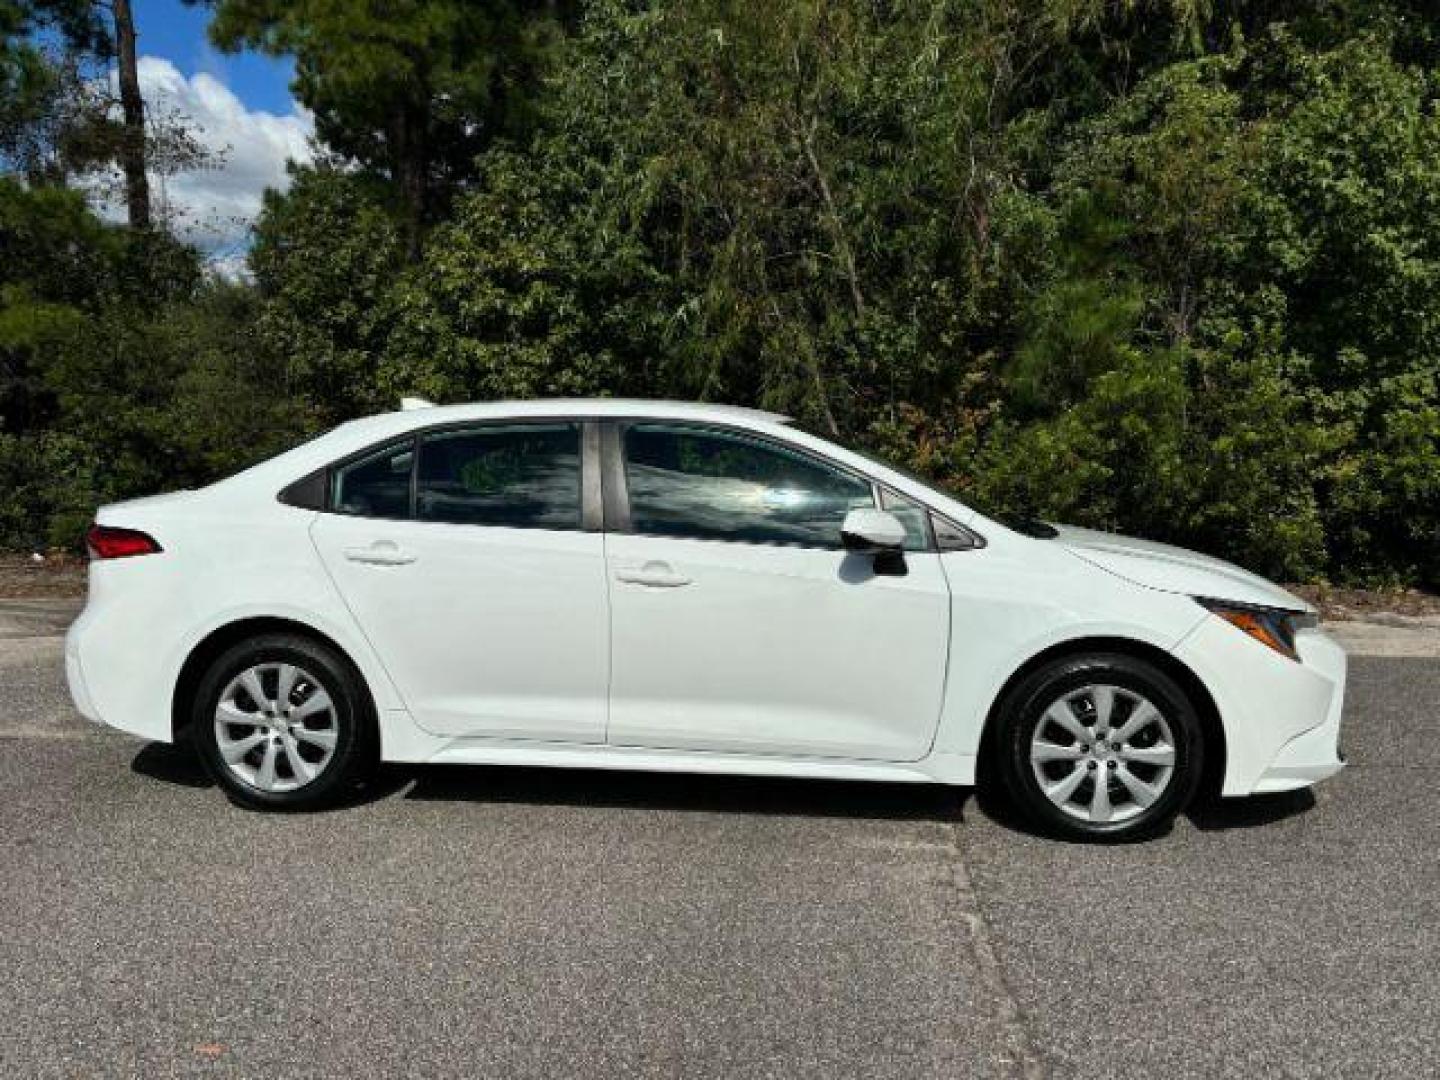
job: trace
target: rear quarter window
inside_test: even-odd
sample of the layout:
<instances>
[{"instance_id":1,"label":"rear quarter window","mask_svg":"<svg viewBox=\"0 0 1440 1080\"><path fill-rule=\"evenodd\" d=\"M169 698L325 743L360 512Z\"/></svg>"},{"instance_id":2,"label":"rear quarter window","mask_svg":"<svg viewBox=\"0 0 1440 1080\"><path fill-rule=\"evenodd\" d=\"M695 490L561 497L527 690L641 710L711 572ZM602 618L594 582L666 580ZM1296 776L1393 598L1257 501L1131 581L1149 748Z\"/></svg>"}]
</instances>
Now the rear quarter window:
<instances>
[{"instance_id":1,"label":"rear quarter window","mask_svg":"<svg viewBox=\"0 0 1440 1080\"><path fill-rule=\"evenodd\" d=\"M412 440L403 443L390 446L340 466L334 470L329 503L330 510L350 515L389 518L409 517L411 473L414 453Z\"/></svg>"}]
</instances>

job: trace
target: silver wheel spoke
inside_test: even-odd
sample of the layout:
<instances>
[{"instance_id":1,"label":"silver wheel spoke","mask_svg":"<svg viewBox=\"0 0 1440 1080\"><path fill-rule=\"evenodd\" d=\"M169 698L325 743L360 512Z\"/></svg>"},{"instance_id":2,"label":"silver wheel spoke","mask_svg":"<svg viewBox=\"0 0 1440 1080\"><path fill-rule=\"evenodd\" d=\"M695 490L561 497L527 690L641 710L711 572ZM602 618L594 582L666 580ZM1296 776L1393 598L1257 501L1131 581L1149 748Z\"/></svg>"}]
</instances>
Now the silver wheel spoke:
<instances>
[{"instance_id":1,"label":"silver wheel spoke","mask_svg":"<svg viewBox=\"0 0 1440 1080\"><path fill-rule=\"evenodd\" d=\"M306 742L326 750L333 750L337 742L337 734L332 730L312 730L301 727L297 727L292 730L292 735L298 740Z\"/></svg>"},{"instance_id":2,"label":"silver wheel spoke","mask_svg":"<svg viewBox=\"0 0 1440 1080\"><path fill-rule=\"evenodd\" d=\"M1160 797L1160 790L1134 776L1126 766L1122 765L1116 769L1117 775L1122 784L1136 803L1143 808L1148 808Z\"/></svg>"},{"instance_id":3,"label":"silver wheel spoke","mask_svg":"<svg viewBox=\"0 0 1440 1080\"><path fill-rule=\"evenodd\" d=\"M279 706L283 708L287 705L295 683L298 672L294 666L287 664L279 664L278 669L278 680L275 700Z\"/></svg>"},{"instance_id":4,"label":"silver wheel spoke","mask_svg":"<svg viewBox=\"0 0 1440 1080\"><path fill-rule=\"evenodd\" d=\"M1084 780L1087 770L1082 763L1077 762L1071 771L1061 780L1045 789L1045 793L1052 801L1063 804L1068 801Z\"/></svg>"},{"instance_id":5,"label":"silver wheel spoke","mask_svg":"<svg viewBox=\"0 0 1440 1080\"><path fill-rule=\"evenodd\" d=\"M291 717L296 720L304 720L333 707L329 695L317 686L312 694L299 706L292 710Z\"/></svg>"},{"instance_id":6,"label":"silver wheel spoke","mask_svg":"<svg viewBox=\"0 0 1440 1080\"><path fill-rule=\"evenodd\" d=\"M1127 720L1112 736L1115 741L1123 743L1144 728L1161 719L1161 715L1155 707L1147 701L1140 701Z\"/></svg>"},{"instance_id":7,"label":"silver wheel spoke","mask_svg":"<svg viewBox=\"0 0 1440 1080\"><path fill-rule=\"evenodd\" d=\"M257 713L246 712L238 707L233 700L222 700L216 709L216 720L235 725L245 725L255 727L261 725L261 715Z\"/></svg>"},{"instance_id":8,"label":"silver wheel spoke","mask_svg":"<svg viewBox=\"0 0 1440 1080\"><path fill-rule=\"evenodd\" d=\"M268 737L265 733L257 731L249 735L233 741L219 741L219 748L222 756L229 763L233 765L239 762L252 750Z\"/></svg>"},{"instance_id":9,"label":"silver wheel spoke","mask_svg":"<svg viewBox=\"0 0 1440 1080\"><path fill-rule=\"evenodd\" d=\"M1047 720L1057 725L1077 739L1083 741L1089 741L1091 734L1075 715L1067 702L1061 701L1050 706L1044 715Z\"/></svg>"},{"instance_id":10,"label":"silver wheel spoke","mask_svg":"<svg viewBox=\"0 0 1440 1080\"><path fill-rule=\"evenodd\" d=\"M1038 762L1061 761L1078 761L1085 757L1085 753L1080 745L1064 746L1046 742L1037 742L1033 745L1032 754L1032 760Z\"/></svg>"},{"instance_id":11,"label":"silver wheel spoke","mask_svg":"<svg viewBox=\"0 0 1440 1080\"><path fill-rule=\"evenodd\" d=\"M1098 732L1108 732L1114 704L1114 688L1109 686L1095 686L1090 689L1090 695L1095 711L1095 727Z\"/></svg>"},{"instance_id":12,"label":"silver wheel spoke","mask_svg":"<svg viewBox=\"0 0 1440 1080\"><path fill-rule=\"evenodd\" d=\"M1174 764L1175 752L1173 747L1161 743L1151 747L1135 747L1123 746L1117 756L1124 761L1152 765L1159 767L1168 767Z\"/></svg>"},{"instance_id":13,"label":"silver wheel spoke","mask_svg":"<svg viewBox=\"0 0 1440 1080\"><path fill-rule=\"evenodd\" d=\"M261 670L258 666L247 670L240 677L240 683L257 708L262 708L270 702L265 693L260 675Z\"/></svg>"},{"instance_id":14,"label":"silver wheel spoke","mask_svg":"<svg viewBox=\"0 0 1440 1080\"><path fill-rule=\"evenodd\" d=\"M301 756L298 744L293 737L287 737L284 743L286 756L295 779L302 784L307 783L315 777L314 767Z\"/></svg>"},{"instance_id":15,"label":"silver wheel spoke","mask_svg":"<svg viewBox=\"0 0 1440 1080\"><path fill-rule=\"evenodd\" d=\"M1090 821L1103 823L1110 821L1113 808L1109 795L1108 774L1104 771L1096 769L1094 789L1089 805Z\"/></svg>"},{"instance_id":16,"label":"silver wheel spoke","mask_svg":"<svg viewBox=\"0 0 1440 1080\"><path fill-rule=\"evenodd\" d=\"M256 775L256 784L262 791L270 791L274 789L276 781L276 761L278 754L275 740L266 738L263 760Z\"/></svg>"}]
</instances>

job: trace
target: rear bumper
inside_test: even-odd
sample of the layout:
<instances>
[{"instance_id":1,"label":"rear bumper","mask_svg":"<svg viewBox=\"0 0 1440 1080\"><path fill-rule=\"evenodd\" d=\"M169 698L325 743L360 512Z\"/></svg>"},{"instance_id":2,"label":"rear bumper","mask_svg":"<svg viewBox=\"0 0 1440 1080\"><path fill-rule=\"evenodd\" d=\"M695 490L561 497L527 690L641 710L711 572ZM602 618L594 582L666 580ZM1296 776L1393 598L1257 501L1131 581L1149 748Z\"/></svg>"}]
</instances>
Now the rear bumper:
<instances>
[{"instance_id":1,"label":"rear bumper","mask_svg":"<svg viewBox=\"0 0 1440 1080\"><path fill-rule=\"evenodd\" d=\"M76 709L84 718L93 723L103 723L95 706L85 679L79 651L79 635L76 628L79 620L70 628L65 639L65 666L68 689Z\"/></svg>"},{"instance_id":2,"label":"rear bumper","mask_svg":"<svg viewBox=\"0 0 1440 1080\"><path fill-rule=\"evenodd\" d=\"M170 707L176 664L175 612L184 610L164 566L141 558L91 564L89 597L85 608L66 633L64 653L68 688L76 709L90 721L153 740L171 741Z\"/></svg>"},{"instance_id":3,"label":"rear bumper","mask_svg":"<svg viewBox=\"0 0 1440 1080\"><path fill-rule=\"evenodd\" d=\"M1314 784L1338 773L1344 767L1340 743L1347 661L1342 647L1320 630L1301 631L1297 639L1298 663L1257 644L1218 618L1207 619L1176 649L1176 656L1198 674L1215 699L1226 737L1226 767L1221 793L1230 796L1289 791Z\"/></svg>"}]
</instances>

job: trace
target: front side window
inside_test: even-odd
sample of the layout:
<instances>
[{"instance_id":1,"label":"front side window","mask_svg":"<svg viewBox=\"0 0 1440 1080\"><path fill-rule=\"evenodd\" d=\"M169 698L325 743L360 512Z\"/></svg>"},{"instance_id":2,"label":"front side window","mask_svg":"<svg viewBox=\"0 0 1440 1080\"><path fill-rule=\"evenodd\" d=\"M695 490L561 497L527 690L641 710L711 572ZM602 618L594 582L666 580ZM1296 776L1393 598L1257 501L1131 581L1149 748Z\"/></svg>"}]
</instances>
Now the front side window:
<instances>
[{"instance_id":1,"label":"front side window","mask_svg":"<svg viewBox=\"0 0 1440 1080\"><path fill-rule=\"evenodd\" d=\"M409 516L410 479L414 444L408 440L367 455L335 469L331 488L330 509L342 513L369 517L404 518Z\"/></svg>"},{"instance_id":2,"label":"front side window","mask_svg":"<svg viewBox=\"0 0 1440 1080\"><path fill-rule=\"evenodd\" d=\"M906 535L904 549L908 551L924 551L929 549L928 510L912 499L886 488L881 488L881 508L895 516L903 525Z\"/></svg>"},{"instance_id":3,"label":"front side window","mask_svg":"<svg viewBox=\"0 0 1440 1080\"><path fill-rule=\"evenodd\" d=\"M624 432L625 470L632 530L641 534L758 543L840 548L842 523L850 508L874 506L869 482L798 452L746 437L718 431L657 423L631 425Z\"/></svg>"},{"instance_id":4,"label":"front side window","mask_svg":"<svg viewBox=\"0 0 1440 1080\"><path fill-rule=\"evenodd\" d=\"M581 529L581 452L580 425L572 423L538 423L493 426L436 432L420 437L416 489L416 517L420 520L522 528Z\"/></svg>"}]
</instances>

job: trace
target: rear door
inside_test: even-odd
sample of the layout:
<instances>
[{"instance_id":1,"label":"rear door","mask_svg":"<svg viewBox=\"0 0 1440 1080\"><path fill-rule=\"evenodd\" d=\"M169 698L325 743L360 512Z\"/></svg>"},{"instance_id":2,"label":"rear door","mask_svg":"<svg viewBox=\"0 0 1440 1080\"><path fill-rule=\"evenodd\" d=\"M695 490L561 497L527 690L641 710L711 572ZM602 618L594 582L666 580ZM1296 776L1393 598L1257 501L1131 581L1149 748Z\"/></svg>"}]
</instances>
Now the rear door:
<instances>
[{"instance_id":1,"label":"rear door","mask_svg":"<svg viewBox=\"0 0 1440 1080\"><path fill-rule=\"evenodd\" d=\"M608 671L608 602L599 508L595 429L577 421L559 420L484 424L434 430L361 456L332 470L328 513L319 514L311 534L324 564L420 726L437 734L598 743L604 740Z\"/></svg>"},{"instance_id":2,"label":"rear door","mask_svg":"<svg viewBox=\"0 0 1440 1080\"><path fill-rule=\"evenodd\" d=\"M911 762L928 753L938 720L947 659L950 615L949 590L922 513L899 513L909 534L902 575L877 574L873 559L844 551L839 528L850 507L875 505L870 480L802 450L736 430L666 422L634 422L606 430L607 564L610 576L612 637L609 742L616 745Z\"/></svg>"}]
</instances>

